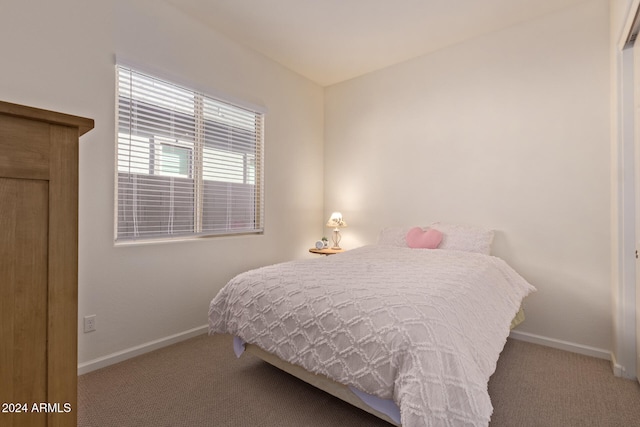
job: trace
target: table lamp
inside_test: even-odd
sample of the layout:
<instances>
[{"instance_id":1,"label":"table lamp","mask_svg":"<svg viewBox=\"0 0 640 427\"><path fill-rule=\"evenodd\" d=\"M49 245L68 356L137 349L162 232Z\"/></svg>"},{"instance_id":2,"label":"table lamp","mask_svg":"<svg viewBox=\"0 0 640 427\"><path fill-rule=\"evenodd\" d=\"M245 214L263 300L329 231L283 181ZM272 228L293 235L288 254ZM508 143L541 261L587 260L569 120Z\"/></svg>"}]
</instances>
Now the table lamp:
<instances>
[{"instance_id":1,"label":"table lamp","mask_svg":"<svg viewBox=\"0 0 640 427\"><path fill-rule=\"evenodd\" d=\"M340 232L340 228L348 227L346 223L343 219L341 212L334 212L331 216L326 225L326 226L334 229L332 237L333 243L333 247L330 249L341 249L339 245L341 238Z\"/></svg>"}]
</instances>

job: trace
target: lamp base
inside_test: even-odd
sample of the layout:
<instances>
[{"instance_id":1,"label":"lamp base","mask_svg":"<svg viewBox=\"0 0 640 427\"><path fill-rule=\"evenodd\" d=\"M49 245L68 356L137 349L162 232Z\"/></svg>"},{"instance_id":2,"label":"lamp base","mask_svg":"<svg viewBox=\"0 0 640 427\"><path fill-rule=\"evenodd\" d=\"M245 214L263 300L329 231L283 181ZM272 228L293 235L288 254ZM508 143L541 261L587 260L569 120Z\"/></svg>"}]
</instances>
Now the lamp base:
<instances>
[{"instance_id":1,"label":"lamp base","mask_svg":"<svg viewBox=\"0 0 640 427\"><path fill-rule=\"evenodd\" d=\"M337 250L341 249L339 245L341 238L340 232L339 228L335 228L333 231L332 239L333 241L333 245L331 249Z\"/></svg>"}]
</instances>

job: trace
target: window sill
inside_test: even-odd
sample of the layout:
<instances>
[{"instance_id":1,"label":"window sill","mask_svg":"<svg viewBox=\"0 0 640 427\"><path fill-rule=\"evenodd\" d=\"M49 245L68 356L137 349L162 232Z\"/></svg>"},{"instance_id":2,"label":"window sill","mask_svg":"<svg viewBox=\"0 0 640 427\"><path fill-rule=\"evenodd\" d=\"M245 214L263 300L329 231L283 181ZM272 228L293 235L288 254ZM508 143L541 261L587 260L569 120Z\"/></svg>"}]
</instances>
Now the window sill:
<instances>
[{"instance_id":1,"label":"window sill","mask_svg":"<svg viewBox=\"0 0 640 427\"><path fill-rule=\"evenodd\" d=\"M114 241L114 247L123 247L142 246L159 245L200 241L225 240L241 238L260 237L264 235L264 232L246 232L248 233L227 234L205 235L184 236L172 238L139 239L135 240Z\"/></svg>"}]
</instances>

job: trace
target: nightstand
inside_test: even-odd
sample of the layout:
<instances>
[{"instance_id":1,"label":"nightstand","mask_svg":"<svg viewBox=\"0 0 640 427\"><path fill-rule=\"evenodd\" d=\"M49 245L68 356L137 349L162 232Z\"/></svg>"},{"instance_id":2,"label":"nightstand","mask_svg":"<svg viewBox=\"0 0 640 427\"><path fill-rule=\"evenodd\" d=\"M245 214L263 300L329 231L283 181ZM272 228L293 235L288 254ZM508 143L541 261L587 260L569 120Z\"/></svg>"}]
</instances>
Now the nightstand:
<instances>
[{"instance_id":1,"label":"nightstand","mask_svg":"<svg viewBox=\"0 0 640 427\"><path fill-rule=\"evenodd\" d=\"M326 248L320 249L313 248L309 249L309 252L317 254L326 255L330 255L339 253L344 252L344 249L336 249Z\"/></svg>"}]
</instances>

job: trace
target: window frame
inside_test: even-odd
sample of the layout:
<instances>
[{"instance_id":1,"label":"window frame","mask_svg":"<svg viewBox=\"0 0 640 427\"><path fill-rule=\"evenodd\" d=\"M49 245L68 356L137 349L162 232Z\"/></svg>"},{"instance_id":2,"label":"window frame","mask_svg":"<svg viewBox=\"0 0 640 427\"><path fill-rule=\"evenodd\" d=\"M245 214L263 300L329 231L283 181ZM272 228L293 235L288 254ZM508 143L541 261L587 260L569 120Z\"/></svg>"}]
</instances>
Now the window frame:
<instances>
[{"instance_id":1,"label":"window frame","mask_svg":"<svg viewBox=\"0 0 640 427\"><path fill-rule=\"evenodd\" d=\"M116 63L116 100L114 241L116 245L243 235L260 235L264 233L264 144L265 108L246 106L156 76L126 64ZM159 212L169 214L171 226L151 231L128 230L126 215L128 210L134 224L142 214L126 205L136 205L140 200L134 191L130 197L121 181L128 178L134 188L138 188L138 178L131 180L133 176L156 182L150 186L171 188L170 205L173 205L173 188L175 179L193 182L193 213L185 216L193 219L193 228L172 232L174 207L159 208ZM164 98L159 104L135 98L133 75L175 88L193 94L193 111L179 111ZM166 113L166 119L155 128L148 122L158 121L156 116L145 122L148 127L141 131L133 124L139 111L152 111L151 115ZM173 164L170 153L162 154L163 147L186 150L187 174L182 173L184 161L178 150ZM181 121L189 130L191 140L174 135L175 123ZM131 161L131 152L146 143L149 149L139 150L141 160ZM128 97L123 94L122 72L130 77ZM215 192L227 194L226 206L218 206ZM158 195L158 204L162 205L162 195ZM147 173L143 172L145 164L148 164ZM128 127L122 127L123 117ZM162 182L165 177L169 181L168 185ZM177 168L177 172L172 172L170 168ZM124 153L123 146L130 151ZM191 190L182 190L190 194Z\"/></svg>"}]
</instances>

